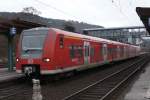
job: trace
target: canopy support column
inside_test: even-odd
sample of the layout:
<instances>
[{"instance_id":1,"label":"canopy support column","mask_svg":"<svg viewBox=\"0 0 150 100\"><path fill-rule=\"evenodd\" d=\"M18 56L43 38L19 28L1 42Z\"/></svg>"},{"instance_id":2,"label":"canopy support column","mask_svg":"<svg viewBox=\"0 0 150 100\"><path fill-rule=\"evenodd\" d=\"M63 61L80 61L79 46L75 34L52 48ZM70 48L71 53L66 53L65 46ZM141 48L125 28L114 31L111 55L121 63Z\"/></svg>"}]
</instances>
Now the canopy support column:
<instances>
[{"instance_id":1,"label":"canopy support column","mask_svg":"<svg viewBox=\"0 0 150 100\"><path fill-rule=\"evenodd\" d=\"M9 71L13 71L13 38L10 36L8 36L8 69Z\"/></svg>"}]
</instances>

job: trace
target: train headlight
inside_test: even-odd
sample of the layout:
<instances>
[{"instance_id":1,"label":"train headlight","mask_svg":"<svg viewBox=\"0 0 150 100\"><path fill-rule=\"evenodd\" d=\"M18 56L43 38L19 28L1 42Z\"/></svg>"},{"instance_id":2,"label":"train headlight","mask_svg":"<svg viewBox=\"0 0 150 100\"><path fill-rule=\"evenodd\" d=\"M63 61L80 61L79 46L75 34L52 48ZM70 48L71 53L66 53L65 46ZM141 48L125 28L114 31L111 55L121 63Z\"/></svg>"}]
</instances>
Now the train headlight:
<instances>
[{"instance_id":1,"label":"train headlight","mask_svg":"<svg viewBox=\"0 0 150 100\"><path fill-rule=\"evenodd\" d=\"M51 59L47 58L42 59L46 62L50 62L50 60Z\"/></svg>"},{"instance_id":2,"label":"train headlight","mask_svg":"<svg viewBox=\"0 0 150 100\"><path fill-rule=\"evenodd\" d=\"M19 60L17 57L16 61L18 62Z\"/></svg>"}]
</instances>

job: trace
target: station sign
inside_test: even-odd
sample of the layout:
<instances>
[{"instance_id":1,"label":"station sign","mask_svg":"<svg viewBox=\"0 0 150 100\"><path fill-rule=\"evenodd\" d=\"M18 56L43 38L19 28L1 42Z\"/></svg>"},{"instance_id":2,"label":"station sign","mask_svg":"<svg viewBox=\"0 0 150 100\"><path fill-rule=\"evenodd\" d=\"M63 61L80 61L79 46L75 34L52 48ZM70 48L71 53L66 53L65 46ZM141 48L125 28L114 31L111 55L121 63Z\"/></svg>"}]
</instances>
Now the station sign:
<instances>
[{"instance_id":1,"label":"station sign","mask_svg":"<svg viewBox=\"0 0 150 100\"><path fill-rule=\"evenodd\" d=\"M16 29L17 28L14 27L10 28L10 35L12 35L12 36L16 34Z\"/></svg>"}]
</instances>

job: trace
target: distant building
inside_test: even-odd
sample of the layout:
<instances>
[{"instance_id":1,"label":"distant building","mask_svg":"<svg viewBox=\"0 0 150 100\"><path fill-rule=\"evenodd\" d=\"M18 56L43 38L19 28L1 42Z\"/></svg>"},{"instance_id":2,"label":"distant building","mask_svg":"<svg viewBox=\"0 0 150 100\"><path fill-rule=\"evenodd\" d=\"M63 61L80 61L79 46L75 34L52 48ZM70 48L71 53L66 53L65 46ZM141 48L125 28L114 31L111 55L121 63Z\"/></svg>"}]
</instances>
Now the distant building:
<instances>
[{"instance_id":1,"label":"distant building","mask_svg":"<svg viewBox=\"0 0 150 100\"><path fill-rule=\"evenodd\" d=\"M142 39L141 47L142 47L144 51L146 51L150 52L150 36L146 36L148 37L144 37L140 38Z\"/></svg>"},{"instance_id":2,"label":"distant building","mask_svg":"<svg viewBox=\"0 0 150 100\"><path fill-rule=\"evenodd\" d=\"M107 39L121 42L130 44L139 45L141 42L141 37L149 35L148 34L148 33L145 28L146 27L141 27L137 26L135 27L128 27L112 28L101 28L85 29L83 30L83 34L91 36L103 38Z\"/></svg>"}]
</instances>

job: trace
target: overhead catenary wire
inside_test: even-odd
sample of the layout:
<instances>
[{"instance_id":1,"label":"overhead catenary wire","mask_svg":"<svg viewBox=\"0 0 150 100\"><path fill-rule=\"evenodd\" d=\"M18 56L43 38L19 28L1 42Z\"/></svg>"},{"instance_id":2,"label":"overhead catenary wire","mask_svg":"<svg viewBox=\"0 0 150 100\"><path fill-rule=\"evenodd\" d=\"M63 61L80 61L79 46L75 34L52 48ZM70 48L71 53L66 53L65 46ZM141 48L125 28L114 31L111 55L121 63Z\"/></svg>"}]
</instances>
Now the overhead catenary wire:
<instances>
[{"instance_id":1,"label":"overhead catenary wire","mask_svg":"<svg viewBox=\"0 0 150 100\"><path fill-rule=\"evenodd\" d=\"M33 0L40 4L44 5L44 6L52 9L56 11L69 17L73 18L77 20L80 19L81 22L81 19L72 14L69 13L62 10L58 8L53 6L50 4L45 3L39 0ZM83 20L82 22L84 22Z\"/></svg>"},{"instance_id":2,"label":"overhead catenary wire","mask_svg":"<svg viewBox=\"0 0 150 100\"><path fill-rule=\"evenodd\" d=\"M49 3L46 3L42 1L38 0L33 0L36 2L44 6L54 10L60 13L69 17L71 17L68 19L72 19L72 18L76 20L81 22L89 22L89 20L87 21L88 20L85 21L85 18L84 21L80 18L74 15L60 9L56 7ZM117 8L121 15L125 17L127 20L129 24L133 24L134 23L132 19L130 19L128 15L125 15L127 14L122 11L121 3L120 2L122 1L118 0L120 1L117 0L119 3L120 4L116 4L116 0L115 0L111 0L111 3L114 4L115 7ZM119 8L120 9L118 9L118 8Z\"/></svg>"},{"instance_id":3,"label":"overhead catenary wire","mask_svg":"<svg viewBox=\"0 0 150 100\"><path fill-rule=\"evenodd\" d=\"M125 17L127 19L128 23L133 24L134 24L134 21L128 17L129 16L125 14L127 13L124 13L122 9L121 2L122 1L118 0L118 4L117 6L116 1L113 0L111 1L118 10L119 11L121 15ZM119 8L120 9L118 9L118 8ZM136 26L136 25L135 24L135 26Z\"/></svg>"}]
</instances>

